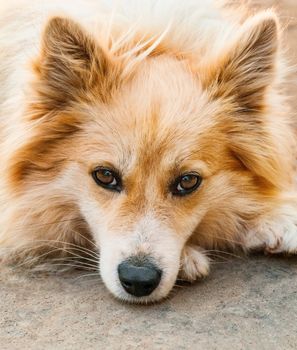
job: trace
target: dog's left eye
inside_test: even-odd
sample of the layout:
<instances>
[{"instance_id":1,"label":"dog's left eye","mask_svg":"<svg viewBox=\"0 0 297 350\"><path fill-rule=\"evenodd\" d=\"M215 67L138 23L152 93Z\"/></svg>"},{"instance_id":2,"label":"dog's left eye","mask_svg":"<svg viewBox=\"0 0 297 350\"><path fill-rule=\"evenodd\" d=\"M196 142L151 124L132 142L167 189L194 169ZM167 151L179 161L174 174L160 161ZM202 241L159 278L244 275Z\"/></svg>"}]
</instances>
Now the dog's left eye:
<instances>
[{"instance_id":1,"label":"dog's left eye","mask_svg":"<svg viewBox=\"0 0 297 350\"><path fill-rule=\"evenodd\" d=\"M102 168L100 167L95 169L92 173L93 178L98 185L106 189L119 192L122 190L121 185L121 181L119 175L112 170L107 168Z\"/></svg>"},{"instance_id":2,"label":"dog's left eye","mask_svg":"<svg viewBox=\"0 0 297 350\"><path fill-rule=\"evenodd\" d=\"M199 175L195 173L189 173L181 176L177 178L172 186L172 194L179 196L183 196L191 193L194 191L201 185L202 181L202 177Z\"/></svg>"}]
</instances>

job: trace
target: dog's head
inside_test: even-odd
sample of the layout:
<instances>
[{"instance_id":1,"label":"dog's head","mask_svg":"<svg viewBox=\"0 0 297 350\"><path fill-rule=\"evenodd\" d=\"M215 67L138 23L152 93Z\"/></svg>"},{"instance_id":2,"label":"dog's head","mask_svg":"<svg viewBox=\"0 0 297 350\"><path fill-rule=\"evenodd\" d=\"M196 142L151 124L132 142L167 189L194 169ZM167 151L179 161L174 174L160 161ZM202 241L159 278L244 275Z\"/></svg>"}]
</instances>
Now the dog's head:
<instances>
[{"instance_id":1,"label":"dog's head","mask_svg":"<svg viewBox=\"0 0 297 350\"><path fill-rule=\"evenodd\" d=\"M209 57L197 57L192 53L191 58L166 52L166 46L157 48L139 62L136 57L134 68L131 61L113 55L77 24L67 19L55 18L50 21L44 33L42 52L35 66L37 78L34 84L35 98L29 109L33 132L32 139L14 159L12 178L17 183L33 184L47 190L49 202L52 194L59 188L61 192L54 194L76 204L100 250L100 272L105 283L115 296L127 300L144 302L162 299L172 289L178 274L182 249L195 231L196 241L207 246L231 240L245 222L259 210L259 203L288 181L290 171L287 150L286 122L275 118L274 125L269 117L272 101L268 101L277 72L278 38L278 23L273 13L264 13L247 20L218 53Z\"/></svg>"}]
</instances>

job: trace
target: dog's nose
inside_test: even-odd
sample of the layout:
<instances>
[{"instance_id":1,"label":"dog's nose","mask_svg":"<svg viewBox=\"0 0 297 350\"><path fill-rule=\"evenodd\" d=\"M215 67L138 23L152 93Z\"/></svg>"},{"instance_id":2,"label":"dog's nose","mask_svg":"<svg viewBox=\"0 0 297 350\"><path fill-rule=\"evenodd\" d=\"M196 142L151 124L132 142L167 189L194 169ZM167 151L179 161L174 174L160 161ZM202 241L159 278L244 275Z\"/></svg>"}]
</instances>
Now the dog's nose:
<instances>
[{"instance_id":1,"label":"dog's nose","mask_svg":"<svg viewBox=\"0 0 297 350\"><path fill-rule=\"evenodd\" d=\"M150 263L146 263L140 266L135 265L131 262L125 261L118 266L118 273L120 281L122 285L126 292L134 296L139 297L147 296L151 294L155 290L159 284L161 279L161 271L154 266L154 265Z\"/></svg>"}]
</instances>

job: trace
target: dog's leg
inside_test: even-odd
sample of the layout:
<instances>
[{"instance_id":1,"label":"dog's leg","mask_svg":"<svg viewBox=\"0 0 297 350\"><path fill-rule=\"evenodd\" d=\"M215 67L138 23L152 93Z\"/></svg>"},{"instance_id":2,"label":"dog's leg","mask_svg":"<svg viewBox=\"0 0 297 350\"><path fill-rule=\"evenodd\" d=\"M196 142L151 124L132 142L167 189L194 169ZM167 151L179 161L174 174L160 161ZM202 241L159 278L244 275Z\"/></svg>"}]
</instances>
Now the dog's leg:
<instances>
[{"instance_id":1,"label":"dog's leg","mask_svg":"<svg viewBox=\"0 0 297 350\"><path fill-rule=\"evenodd\" d=\"M192 282L199 278L207 276L209 272L209 259L203 251L203 249L197 246L193 245L186 245L183 250L181 257L181 268L179 274L179 278L188 281Z\"/></svg>"},{"instance_id":2,"label":"dog's leg","mask_svg":"<svg viewBox=\"0 0 297 350\"><path fill-rule=\"evenodd\" d=\"M263 249L266 253L277 254L284 253L293 254L297 254L297 208L286 206L272 216L262 219L257 227L249 232L245 240L245 245L248 250L256 250Z\"/></svg>"}]
</instances>

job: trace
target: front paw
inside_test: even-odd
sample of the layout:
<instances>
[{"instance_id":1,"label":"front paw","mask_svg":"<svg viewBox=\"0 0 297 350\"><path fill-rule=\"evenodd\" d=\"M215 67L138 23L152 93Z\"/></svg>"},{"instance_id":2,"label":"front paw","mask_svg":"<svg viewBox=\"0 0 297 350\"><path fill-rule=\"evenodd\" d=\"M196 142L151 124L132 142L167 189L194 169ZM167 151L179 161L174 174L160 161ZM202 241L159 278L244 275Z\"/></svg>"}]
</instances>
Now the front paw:
<instances>
[{"instance_id":1,"label":"front paw","mask_svg":"<svg viewBox=\"0 0 297 350\"><path fill-rule=\"evenodd\" d=\"M288 254L297 254L297 224L294 222L289 222L281 229L271 238L266 243L265 252L269 254L279 254L283 253Z\"/></svg>"},{"instance_id":2,"label":"front paw","mask_svg":"<svg viewBox=\"0 0 297 350\"><path fill-rule=\"evenodd\" d=\"M285 216L273 221L262 222L259 228L252 231L247 235L245 242L245 247L250 250L256 250L260 249L269 254L297 254L297 221L295 216Z\"/></svg>"},{"instance_id":3,"label":"front paw","mask_svg":"<svg viewBox=\"0 0 297 350\"><path fill-rule=\"evenodd\" d=\"M192 245L186 245L182 252L181 259L181 268L178 277L182 279L187 281L192 282L200 278L206 277L209 273L210 265L209 259L200 247Z\"/></svg>"}]
</instances>

